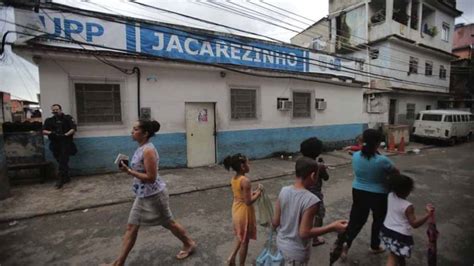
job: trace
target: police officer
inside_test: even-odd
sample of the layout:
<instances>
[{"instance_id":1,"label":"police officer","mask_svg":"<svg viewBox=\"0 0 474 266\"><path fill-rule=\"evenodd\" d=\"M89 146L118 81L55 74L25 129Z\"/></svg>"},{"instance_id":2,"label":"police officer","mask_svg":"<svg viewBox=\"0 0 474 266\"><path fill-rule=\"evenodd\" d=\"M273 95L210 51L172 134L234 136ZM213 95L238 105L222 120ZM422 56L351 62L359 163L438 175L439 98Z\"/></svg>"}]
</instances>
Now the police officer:
<instances>
[{"instance_id":1,"label":"police officer","mask_svg":"<svg viewBox=\"0 0 474 266\"><path fill-rule=\"evenodd\" d=\"M73 136L77 128L74 119L69 115L63 113L61 105L57 104L53 104L51 108L53 116L46 119L43 128L43 134L48 136L50 143L49 147L59 165L59 179L56 183L56 188L59 189L66 183L70 181L68 164L69 160L69 156L74 155L78 152L73 141Z\"/></svg>"}]
</instances>

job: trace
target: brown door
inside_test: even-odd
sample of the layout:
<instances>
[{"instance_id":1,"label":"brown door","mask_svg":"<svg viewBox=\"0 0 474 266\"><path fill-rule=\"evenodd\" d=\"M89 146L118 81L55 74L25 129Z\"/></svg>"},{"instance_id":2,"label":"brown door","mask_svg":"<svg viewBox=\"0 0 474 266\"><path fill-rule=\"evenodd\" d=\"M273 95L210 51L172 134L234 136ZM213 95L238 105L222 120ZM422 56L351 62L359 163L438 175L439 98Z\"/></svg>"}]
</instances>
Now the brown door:
<instances>
[{"instance_id":1,"label":"brown door","mask_svg":"<svg viewBox=\"0 0 474 266\"><path fill-rule=\"evenodd\" d=\"M396 109L396 105L397 101L396 99L390 99L389 114L389 124L391 125L395 124Z\"/></svg>"}]
</instances>

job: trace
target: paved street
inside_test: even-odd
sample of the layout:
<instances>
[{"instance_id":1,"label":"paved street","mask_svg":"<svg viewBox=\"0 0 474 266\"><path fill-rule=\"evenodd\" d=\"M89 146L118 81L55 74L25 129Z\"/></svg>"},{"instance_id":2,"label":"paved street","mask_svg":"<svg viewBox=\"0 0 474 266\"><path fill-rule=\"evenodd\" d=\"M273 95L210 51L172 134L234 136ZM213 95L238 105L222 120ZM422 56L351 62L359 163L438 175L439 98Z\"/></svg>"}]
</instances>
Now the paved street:
<instances>
[{"instance_id":1,"label":"paved street","mask_svg":"<svg viewBox=\"0 0 474 266\"><path fill-rule=\"evenodd\" d=\"M16 225L0 224L0 265L95 265L112 260L118 251L131 203L130 202L90 209L86 212L78 211L40 217L19 221ZM423 150L420 154L391 157L403 172L412 176L416 182L416 191L409 197L420 214L426 202L432 202L437 209L437 218L440 235L438 247L439 253L439 265L474 265L474 227L471 222L474 212L473 190L474 157L473 159L474 142L451 147L445 147ZM199 244L197 253L191 258L182 262L175 261L174 256L179 250L179 242L168 232L162 228L154 227L143 227L139 234L137 243L128 260L128 265L223 265L233 243L233 237L230 214L232 196L229 188L225 187L171 197L171 206L177 220L186 227ZM350 165L331 170L331 180L323 187L326 196L327 214L326 221L348 217L351 203L351 187L352 175ZM370 227L366 225L350 251L347 265L385 265L386 255L369 255L367 251L369 238L368 234ZM414 231L415 249L408 265L426 265L426 225ZM292 182L292 175L262 181L271 199L275 199L280 188ZM314 248L310 265L328 265L328 257L330 244ZM266 234L259 228L258 241L251 242L248 260L251 264L262 248ZM329 242L333 241L335 234L330 234L325 237Z\"/></svg>"}]
</instances>

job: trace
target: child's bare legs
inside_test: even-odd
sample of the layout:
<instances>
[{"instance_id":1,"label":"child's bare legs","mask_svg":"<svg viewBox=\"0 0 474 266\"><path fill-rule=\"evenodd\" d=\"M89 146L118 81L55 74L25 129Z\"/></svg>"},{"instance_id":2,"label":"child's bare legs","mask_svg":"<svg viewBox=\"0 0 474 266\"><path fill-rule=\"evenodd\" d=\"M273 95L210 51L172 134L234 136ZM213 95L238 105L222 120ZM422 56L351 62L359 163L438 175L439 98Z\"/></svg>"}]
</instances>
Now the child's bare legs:
<instances>
[{"instance_id":1,"label":"child's bare legs","mask_svg":"<svg viewBox=\"0 0 474 266\"><path fill-rule=\"evenodd\" d=\"M246 265L245 264L245 262L247 255L248 249L249 239L247 239L241 243L240 248L240 252L239 256L240 254L239 259L240 259L239 264L242 266Z\"/></svg>"},{"instance_id":2,"label":"child's bare legs","mask_svg":"<svg viewBox=\"0 0 474 266\"><path fill-rule=\"evenodd\" d=\"M406 266L406 264L405 257L397 257L399 265L402 266Z\"/></svg>"},{"instance_id":3,"label":"child's bare legs","mask_svg":"<svg viewBox=\"0 0 474 266\"><path fill-rule=\"evenodd\" d=\"M325 215L325 207L323 202L321 200L321 203L319 205L318 211L315 216L313 224L314 227L319 227L323 226L323 219ZM313 238L313 246L315 246L320 245L325 243L325 241L324 237L320 236L318 236ZM316 196L317 196L321 199L323 198L322 194L320 195L316 194Z\"/></svg>"},{"instance_id":4,"label":"child's bare legs","mask_svg":"<svg viewBox=\"0 0 474 266\"><path fill-rule=\"evenodd\" d=\"M323 224L323 220L321 216L317 214L314 219L313 227L321 227ZM325 242L325 239L323 237L319 236L313 238L313 246L314 246L326 243Z\"/></svg>"},{"instance_id":5,"label":"child's bare legs","mask_svg":"<svg viewBox=\"0 0 474 266\"><path fill-rule=\"evenodd\" d=\"M236 265L235 262L236 256L241 246L241 242L237 237L235 240L235 246L231 254L227 260L227 264L230 265Z\"/></svg>"},{"instance_id":6,"label":"child's bare legs","mask_svg":"<svg viewBox=\"0 0 474 266\"><path fill-rule=\"evenodd\" d=\"M109 264L104 264L107 265L120 266L124 265L127 257L129 253L133 247L137 238L139 226L140 225L128 224L127 229L122 242L122 247L119 256L113 263Z\"/></svg>"},{"instance_id":7,"label":"child's bare legs","mask_svg":"<svg viewBox=\"0 0 474 266\"><path fill-rule=\"evenodd\" d=\"M400 256L396 256L394 253L390 252L389 255L386 266L395 266L399 265L400 266L404 266L406 265L405 258Z\"/></svg>"}]
</instances>

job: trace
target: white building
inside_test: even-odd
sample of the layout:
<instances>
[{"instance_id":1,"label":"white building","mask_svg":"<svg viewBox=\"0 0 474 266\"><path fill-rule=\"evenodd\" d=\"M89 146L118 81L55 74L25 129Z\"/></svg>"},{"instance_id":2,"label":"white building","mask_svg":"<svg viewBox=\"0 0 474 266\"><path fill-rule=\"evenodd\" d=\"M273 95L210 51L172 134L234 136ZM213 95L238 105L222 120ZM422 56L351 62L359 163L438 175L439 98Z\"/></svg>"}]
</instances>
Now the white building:
<instances>
[{"instance_id":1,"label":"white building","mask_svg":"<svg viewBox=\"0 0 474 266\"><path fill-rule=\"evenodd\" d=\"M161 131L153 140L159 151L161 167L201 166L221 162L225 156L240 152L251 158L264 158L278 152L297 152L301 141L315 135L330 145L343 145L353 140L367 125L363 121L362 84L328 64L315 69L310 63L310 51L288 45L282 45L261 40L177 26L106 15L97 18L97 12L89 16L55 11L48 14L17 10L17 21L21 24L22 18L36 19L38 25L53 36L39 36L25 43L14 45L14 51L26 57L33 57L39 68L42 107L45 111L54 103L61 103L65 112L74 116L78 123L76 142L79 152L71 161L74 174L91 174L117 170L112 161L118 153L131 154L136 147L130 136L131 129L138 116L154 118L161 123ZM128 70L127 75L110 64ZM71 40L83 42L80 46Z\"/></svg>"},{"instance_id":2,"label":"white building","mask_svg":"<svg viewBox=\"0 0 474 266\"><path fill-rule=\"evenodd\" d=\"M381 124L412 124L416 113L422 110L442 107L442 100L449 98L449 84L450 62L455 56L451 53L454 19L462 13L455 8L455 1L441 0L374 0L370 1L356 0L349 0L339 1L329 0L329 18L321 21L292 39L292 43L299 45L305 45L317 27L327 25L329 30L319 31L321 35L314 35L319 40L324 39L329 47L325 51L334 52L341 56L358 58L365 60L364 69L365 73L357 76L357 80L365 80L368 86L364 93L364 103L366 118L370 127L377 126Z\"/></svg>"}]
</instances>

